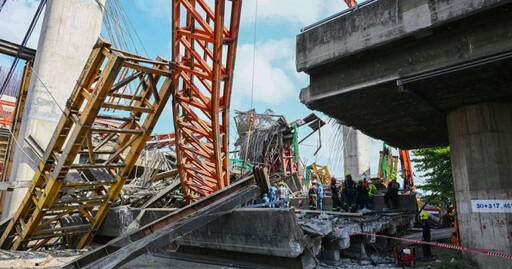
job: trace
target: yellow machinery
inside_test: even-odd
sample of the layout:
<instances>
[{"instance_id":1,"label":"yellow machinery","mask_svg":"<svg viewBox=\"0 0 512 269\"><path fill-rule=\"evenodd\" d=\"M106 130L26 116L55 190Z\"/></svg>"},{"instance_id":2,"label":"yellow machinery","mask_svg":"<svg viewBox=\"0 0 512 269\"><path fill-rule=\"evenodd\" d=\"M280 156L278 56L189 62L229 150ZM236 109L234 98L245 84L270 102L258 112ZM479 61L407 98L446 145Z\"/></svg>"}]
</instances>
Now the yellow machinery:
<instances>
[{"instance_id":1,"label":"yellow machinery","mask_svg":"<svg viewBox=\"0 0 512 269\"><path fill-rule=\"evenodd\" d=\"M171 94L170 62L160 58L153 60L144 58L112 48L109 42L100 39L95 46L67 104L52 138L32 180L29 189L20 206L6 228L0 240L0 248L13 250L28 249L35 250L41 247L62 245L68 248L81 248L89 244L104 218L120 192L148 139ZM112 121L116 127L104 127L96 123L96 119Z\"/></svg>"},{"instance_id":2,"label":"yellow machinery","mask_svg":"<svg viewBox=\"0 0 512 269\"><path fill-rule=\"evenodd\" d=\"M394 177L396 178L397 176L398 157L397 156L393 156L390 148L389 148L384 144L383 152L382 150L380 153L379 165L377 177L382 180L385 185L389 181Z\"/></svg>"},{"instance_id":3,"label":"yellow machinery","mask_svg":"<svg viewBox=\"0 0 512 269\"><path fill-rule=\"evenodd\" d=\"M330 172L327 166L324 166L323 166L315 163L311 164L311 169L310 171L313 179L315 179L319 182L320 182L324 185L329 185L331 177Z\"/></svg>"}]
</instances>

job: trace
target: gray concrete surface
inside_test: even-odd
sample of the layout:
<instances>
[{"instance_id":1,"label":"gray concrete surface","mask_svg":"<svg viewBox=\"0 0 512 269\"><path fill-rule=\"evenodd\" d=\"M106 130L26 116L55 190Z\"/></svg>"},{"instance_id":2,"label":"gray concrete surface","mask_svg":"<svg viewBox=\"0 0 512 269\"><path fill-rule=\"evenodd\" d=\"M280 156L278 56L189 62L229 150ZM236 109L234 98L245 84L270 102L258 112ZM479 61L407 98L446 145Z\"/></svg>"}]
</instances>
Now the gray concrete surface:
<instances>
[{"instance_id":1,"label":"gray concrete surface","mask_svg":"<svg viewBox=\"0 0 512 269\"><path fill-rule=\"evenodd\" d=\"M300 100L309 108L321 111L345 124L402 149L450 145L456 199L462 246L510 254L512 249L511 214L503 212L480 212L471 204L480 201L488 203L510 202L512 193L512 107L512 15L512 0L420 0L416 1L398 0L379 0L297 35L297 69L310 75L310 85L301 91ZM507 260L479 254L473 254L481 267L507 268Z\"/></svg>"},{"instance_id":2,"label":"gray concrete surface","mask_svg":"<svg viewBox=\"0 0 512 269\"><path fill-rule=\"evenodd\" d=\"M13 161L13 169L9 181L13 184L15 189L6 196L2 217L5 218L16 211L27 190L39 161L37 156L31 152L30 148L23 139L30 134L45 149L62 114L59 107L64 108L67 101L85 64L95 42L99 36L103 11L96 0L49 0L46 6L43 22L26 103L24 115L18 139L21 146L31 157L27 157L21 150L16 150ZM100 0L101 4L106 0Z\"/></svg>"},{"instance_id":3,"label":"gray concrete surface","mask_svg":"<svg viewBox=\"0 0 512 269\"><path fill-rule=\"evenodd\" d=\"M164 268L187 269L202 269L206 268L215 269L223 269L240 268L224 265L218 265L210 263L204 263L193 261L182 260L168 257L156 254L146 254L131 262L119 267L123 269L156 268Z\"/></svg>"},{"instance_id":4,"label":"gray concrete surface","mask_svg":"<svg viewBox=\"0 0 512 269\"><path fill-rule=\"evenodd\" d=\"M108 213L96 234L99 236L116 237L122 234L130 231L134 231L142 227L175 211L177 209L163 208L150 208L148 209L132 208L125 206L116 207L110 208Z\"/></svg>"},{"instance_id":5,"label":"gray concrete surface","mask_svg":"<svg viewBox=\"0 0 512 269\"><path fill-rule=\"evenodd\" d=\"M344 126L343 128L344 146L343 144L344 158L344 171L351 173L353 178L357 179L364 174L370 176L370 159L368 150L369 148L369 140L368 136L353 128Z\"/></svg>"},{"instance_id":6,"label":"gray concrete surface","mask_svg":"<svg viewBox=\"0 0 512 269\"><path fill-rule=\"evenodd\" d=\"M256 254L293 258L297 257L303 253L306 246L306 242L303 231L299 226L295 217L294 210L266 209L254 208L252 209L239 209L234 211L230 214L222 217L197 230L190 233L177 241L178 245L182 245L206 248L210 248L230 251L245 252Z\"/></svg>"},{"instance_id":7,"label":"gray concrete surface","mask_svg":"<svg viewBox=\"0 0 512 269\"><path fill-rule=\"evenodd\" d=\"M455 108L475 103L493 100L512 100L512 92L509 87L512 81L512 2L508 0L416 0L379 0L297 35L296 69L310 75L310 84L300 92L300 99L308 108L320 111L375 138L381 139L394 146L406 149L449 144L446 123L446 115ZM403 87L396 86L401 79Z\"/></svg>"},{"instance_id":8,"label":"gray concrete surface","mask_svg":"<svg viewBox=\"0 0 512 269\"><path fill-rule=\"evenodd\" d=\"M466 107L455 110L448 115L448 126L452 160L455 193L457 204L457 212L458 222L461 239L461 245L473 248L492 251L512 255L512 211L506 209L502 210L479 209L472 206L472 202L492 203L504 201L512 202L512 103L485 103ZM472 255L483 268L510 268L510 260L481 254ZM490 202L483 202L490 199Z\"/></svg>"},{"instance_id":9,"label":"gray concrete surface","mask_svg":"<svg viewBox=\"0 0 512 269\"><path fill-rule=\"evenodd\" d=\"M302 211L297 213L292 209L275 209L263 208L253 209L241 208L212 222L177 240L178 250L175 254L167 253L173 257L180 255L189 259L201 259L244 266L263 268L313 268L315 263L312 255L318 258L336 261L340 260L340 250L344 250L344 255L361 258L361 253L353 250L365 243L374 243L376 238L371 238L354 234L351 232L359 232L392 234L396 232L398 227L410 228L414 219L414 214L394 212L384 213L352 214L311 211ZM351 248L352 242L360 244Z\"/></svg>"}]
</instances>

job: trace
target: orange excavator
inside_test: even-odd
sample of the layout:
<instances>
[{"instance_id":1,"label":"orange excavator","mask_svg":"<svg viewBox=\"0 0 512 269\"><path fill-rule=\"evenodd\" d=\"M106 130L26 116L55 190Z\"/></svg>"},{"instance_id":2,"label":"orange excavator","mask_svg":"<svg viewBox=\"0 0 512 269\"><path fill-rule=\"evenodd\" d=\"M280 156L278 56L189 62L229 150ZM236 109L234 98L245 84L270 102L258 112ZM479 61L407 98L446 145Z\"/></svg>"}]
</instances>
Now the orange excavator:
<instances>
[{"instance_id":1,"label":"orange excavator","mask_svg":"<svg viewBox=\"0 0 512 269\"><path fill-rule=\"evenodd\" d=\"M404 181L404 192L407 193L415 193L416 191L414 183L412 168L409 151L407 150L403 150L399 149L399 156L402 168L403 175Z\"/></svg>"}]
</instances>

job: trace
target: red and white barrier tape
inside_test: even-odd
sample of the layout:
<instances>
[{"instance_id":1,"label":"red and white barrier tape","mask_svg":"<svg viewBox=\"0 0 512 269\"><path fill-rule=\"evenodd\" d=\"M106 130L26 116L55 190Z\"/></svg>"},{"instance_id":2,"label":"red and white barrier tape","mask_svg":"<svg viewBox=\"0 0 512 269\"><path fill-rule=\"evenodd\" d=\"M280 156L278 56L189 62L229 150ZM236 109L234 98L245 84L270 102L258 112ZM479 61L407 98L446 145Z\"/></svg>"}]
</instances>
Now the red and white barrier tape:
<instances>
[{"instance_id":1,"label":"red and white barrier tape","mask_svg":"<svg viewBox=\"0 0 512 269\"><path fill-rule=\"evenodd\" d=\"M512 259L512 255L508 254L506 254L490 251L475 249L460 246L456 246L447 244L432 242L421 241L417 240L407 239L390 236L374 234L366 233L351 231L346 231L353 234L373 236L384 238L415 243L432 245L433 246L453 249L466 251L471 252L475 252L483 254L488 255L504 258L508 259ZM340 231L340 228L335 230Z\"/></svg>"}]
</instances>

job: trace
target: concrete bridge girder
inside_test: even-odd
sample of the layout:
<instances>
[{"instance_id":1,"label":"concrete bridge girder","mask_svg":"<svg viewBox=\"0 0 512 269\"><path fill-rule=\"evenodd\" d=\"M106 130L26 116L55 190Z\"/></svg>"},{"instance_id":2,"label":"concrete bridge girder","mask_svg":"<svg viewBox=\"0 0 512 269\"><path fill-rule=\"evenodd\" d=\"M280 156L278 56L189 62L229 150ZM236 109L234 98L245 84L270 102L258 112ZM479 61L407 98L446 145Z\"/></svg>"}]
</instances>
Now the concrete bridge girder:
<instances>
[{"instance_id":1,"label":"concrete bridge girder","mask_svg":"<svg viewBox=\"0 0 512 269\"><path fill-rule=\"evenodd\" d=\"M511 213L504 208L487 213L474 208L473 204L488 201L504 204L511 202L512 132L512 28L512 0L439 0L433 1L379 0L299 34L297 38L297 70L310 74L310 85L301 91L300 100L310 108L324 113L375 138L381 139L391 145L405 149L450 145L461 242L466 247L489 250L507 254L512 254ZM473 256L482 267L508 268L503 259L478 254Z\"/></svg>"}]
</instances>

